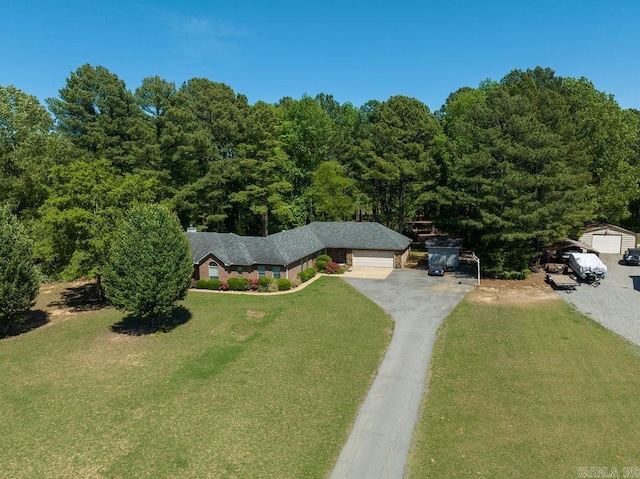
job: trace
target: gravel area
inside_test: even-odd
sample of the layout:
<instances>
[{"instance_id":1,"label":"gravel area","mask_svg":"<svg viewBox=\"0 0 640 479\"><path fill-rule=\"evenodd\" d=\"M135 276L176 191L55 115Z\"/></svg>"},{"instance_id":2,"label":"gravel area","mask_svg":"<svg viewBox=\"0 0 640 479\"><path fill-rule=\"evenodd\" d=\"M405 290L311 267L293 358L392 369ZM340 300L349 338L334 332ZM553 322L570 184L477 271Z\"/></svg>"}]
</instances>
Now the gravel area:
<instances>
[{"instance_id":1,"label":"gravel area","mask_svg":"<svg viewBox=\"0 0 640 479\"><path fill-rule=\"evenodd\" d=\"M624 266L617 262L623 255L601 255L601 259L606 265L608 269L607 275L598 288L584 283L571 293L557 291L563 298L574 305L577 309L602 325L640 346L640 266Z\"/></svg>"}]
</instances>

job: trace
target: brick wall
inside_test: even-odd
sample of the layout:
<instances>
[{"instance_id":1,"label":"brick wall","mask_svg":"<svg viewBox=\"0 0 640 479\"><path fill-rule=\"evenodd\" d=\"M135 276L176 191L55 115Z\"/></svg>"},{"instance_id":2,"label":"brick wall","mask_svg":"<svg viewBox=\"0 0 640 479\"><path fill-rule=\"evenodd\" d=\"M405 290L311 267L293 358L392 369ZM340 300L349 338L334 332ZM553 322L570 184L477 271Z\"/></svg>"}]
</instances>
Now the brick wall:
<instances>
[{"instance_id":1,"label":"brick wall","mask_svg":"<svg viewBox=\"0 0 640 479\"><path fill-rule=\"evenodd\" d=\"M238 277L244 277L250 279L257 279L259 276L258 265L246 266L241 266L241 272L238 273L238 266L225 267L223 263L213 256L209 256L199 265L194 265L194 279L210 279L209 274L209 268L212 264L218 266L218 279L225 283L229 278ZM280 278L287 278L292 281L296 279L299 272L306 268L314 266L314 259L322 252L317 253L292 263L286 267L280 265ZM265 277L271 278L274 277L273 270L273 265L264 265L265 269Z\"/></svg>"}]
</instances>

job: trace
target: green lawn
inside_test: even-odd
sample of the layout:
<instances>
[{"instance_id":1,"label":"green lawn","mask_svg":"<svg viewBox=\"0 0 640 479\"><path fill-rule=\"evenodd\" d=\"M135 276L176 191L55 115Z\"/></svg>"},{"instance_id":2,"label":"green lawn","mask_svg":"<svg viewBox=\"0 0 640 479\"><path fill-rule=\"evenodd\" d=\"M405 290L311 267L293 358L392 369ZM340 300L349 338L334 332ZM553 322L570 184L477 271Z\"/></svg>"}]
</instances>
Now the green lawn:
<instances>
[{"instance_id":1,"label":"green lawn","mask_svg":"<svg viewBox=\"0 0 640 479\"><path fill-rule=\"evenodd\" d=\"M560 300L532 304L525 307L492 305L473 303L467 297L444 322L433 353L429 385L409 462L410 478L478 477L523 478L541 477L578 478L578 467L617 468L621 478L625 467L640 467L640 350L577 312Z\"/></svg>"},{"instance_id":2,"label":"green lawn","mask_svg":"<svg viewBox=\"0 0 640 479\"><path fill-rule=\"evenodd\" d=\"M191 293L182 304L190 319L169 332L136 336L112 332L112 326L124 330L121 314L108 308L65 316L51 316L51 323L21 335L0 340L1 389L0 477L7 478L290 478L323 478L332 468L393 331L391 321L378 307L339 280L322 278L301 291L281 296Z\"/></svg>"}]
</instances>

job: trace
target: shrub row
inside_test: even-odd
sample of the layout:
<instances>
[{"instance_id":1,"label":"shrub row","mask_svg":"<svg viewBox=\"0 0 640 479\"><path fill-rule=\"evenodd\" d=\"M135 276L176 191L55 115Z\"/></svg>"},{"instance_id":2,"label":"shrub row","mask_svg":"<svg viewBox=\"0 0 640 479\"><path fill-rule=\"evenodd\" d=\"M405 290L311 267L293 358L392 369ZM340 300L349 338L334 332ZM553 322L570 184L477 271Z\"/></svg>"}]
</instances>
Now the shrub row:
<instances>
[{"instance_id":1,"label":"shrub row","mask_svg":"<svg viewBox=\"0 0 640 479\"><path fill-rule=\"evenodd\" d=\"M222 286L222 282L218 280L210 280L200 279L196 281L195 285L196 289L219 290L220 290Z\"/></svg>"},{"instance_id":2,"label":"shrub row","mask_svg":"<svg viewBox=\"0 0 640 479\"><path fill-rule=\"evenodd\" d=\"M218 280L208 280L202 279L195 281L195 289L217 290L246 291L250 290L263 292L270 291L268 292L285 291L290 289L294 286L291 281L285 278L278 279L270 278L249 279L242 277L229 278L226 284ZM311 268L314 274L316 271Z\"/></svg>"},{"instance_id":3,"label":"shrub row","mask_svg":"<svg viewBox=\"0 0 640 479\"><path fill-rule=\"evenodd\" d=\"M227 279L227 283L229 290L234 291L245 291L249 289L249 279L242 277L235 277Z\"/></svg>"},{"instance_id":4,"label":"shrub row","mask_svg":"<svg viewBox=\"0 0 640 479\"><path fill-rule=\"evenodd\" d=\"M314 268L308 268L298 273L298 276L299 280L303 283L314 277L316 274L316 269Z\"/></svg>"}]
</instances>

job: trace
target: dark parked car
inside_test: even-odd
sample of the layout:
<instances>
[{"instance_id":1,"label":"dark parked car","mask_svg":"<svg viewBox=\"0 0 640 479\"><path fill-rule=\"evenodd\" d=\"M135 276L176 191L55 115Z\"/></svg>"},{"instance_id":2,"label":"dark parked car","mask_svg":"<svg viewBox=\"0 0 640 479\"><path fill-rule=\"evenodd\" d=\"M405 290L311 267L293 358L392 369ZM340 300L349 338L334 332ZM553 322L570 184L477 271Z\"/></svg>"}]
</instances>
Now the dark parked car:
<instances>
[{"instance_id":1,"label":"dark parked car","mask_svg":"<svg viewBox=\"0 0 640 479\"><path fill-rule=\"evenodd\" d=\"M620 264L631 265L636 265L636 266L640 265L640 249L628 249L624 254Z\"/></svg>"},{"instance_id":2,"label":"dark parked car","mask_svg":"<svg viewBox=\"0 0 640 479\"><path fill-rule=\"evenodd\" d=\"M429 265L428 271L428 275L433 276L444 276L445 270L445 266L441 263L434 263Z\"/></svg>"}]
</instances>

